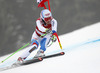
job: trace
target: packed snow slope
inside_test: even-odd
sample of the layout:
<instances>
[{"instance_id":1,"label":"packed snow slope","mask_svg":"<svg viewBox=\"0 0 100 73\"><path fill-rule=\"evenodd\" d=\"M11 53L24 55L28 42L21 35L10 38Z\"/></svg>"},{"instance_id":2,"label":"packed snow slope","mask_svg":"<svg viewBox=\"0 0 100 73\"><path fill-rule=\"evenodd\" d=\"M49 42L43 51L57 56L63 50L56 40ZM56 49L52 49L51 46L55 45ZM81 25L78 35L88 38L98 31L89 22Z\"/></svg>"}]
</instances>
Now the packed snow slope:
<instances>
[{"instance_id":1,"label":"packed snow slope","mask_svg":"<svg viewBox=\"0 0 100 73\"><path fill-rule=\"evenodd\" d=\"M58 42L54 43L52 46L48 47L46 52L44 53L47 55L55 53L62 51L66 52L65 53L65 55L57 57L56 57L45 59L44 60L40 62L27 65L11 69L3 71L0 72L1 73L100 73L100 24L99 22L90 26L85 27L81 29L77 30L67 34L59 36L61 43L63 47L63 50L60 49ZM10 64L17 59L20 55L25 49L17 53L13 56L7 60L2 64L0 64L0 67L2 67ZM33 52L28 58L28 59L33 57L37 50ZM2 57L1 56L0 61L1 61L5 59L9 55ZM32 47L30 46L31 47L26 47L28 48Z\"/></svg>"}]
</instances>

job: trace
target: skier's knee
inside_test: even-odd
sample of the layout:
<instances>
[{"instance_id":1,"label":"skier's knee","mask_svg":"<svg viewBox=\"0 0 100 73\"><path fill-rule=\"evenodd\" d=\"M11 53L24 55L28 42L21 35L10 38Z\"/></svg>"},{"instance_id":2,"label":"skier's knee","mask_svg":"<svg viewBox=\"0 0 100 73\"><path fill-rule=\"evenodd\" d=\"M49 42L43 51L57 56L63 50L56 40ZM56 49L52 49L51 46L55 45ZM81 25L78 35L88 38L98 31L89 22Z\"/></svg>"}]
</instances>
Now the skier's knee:
<instances>
[{"instance_id":1,"label":"skier's knee","mask_svg":"<svg viewBox=\"0 0 100 73\"><path fill-rule=\"evenodd\" d=\"M31 45L33 45L37 48L39 45L39 43L35 40L33 38Z\"/></svg>"},{"instance_id":2,"label":"skier's knee","mask_svg":"<svg viewBox=\"0 0 100 73\"><path fill-rule=\"evenodd\" d=\"M36 40L33 39L31 44L33 47L29 50L29 54L30 53L36 49L38 48L39 44Z\"/></svg>"}]
</instances>

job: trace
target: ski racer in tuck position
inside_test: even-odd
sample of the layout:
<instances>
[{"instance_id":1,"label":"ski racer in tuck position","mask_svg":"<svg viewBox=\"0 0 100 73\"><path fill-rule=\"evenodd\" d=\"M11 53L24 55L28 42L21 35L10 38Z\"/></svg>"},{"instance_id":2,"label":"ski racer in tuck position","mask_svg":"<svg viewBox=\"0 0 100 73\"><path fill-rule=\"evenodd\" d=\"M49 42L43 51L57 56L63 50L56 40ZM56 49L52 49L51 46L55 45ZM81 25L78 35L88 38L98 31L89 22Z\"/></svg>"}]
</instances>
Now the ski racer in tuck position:
<instances>
[{"instance_id":1,"label":"ski racer in tuck position","mask_svg":"<svg viewBox=\"0 0 100 73\"><path fill-rule=\"evenodd\" d=\"M52 42L55 42L57 40L57 36L56 38L55 34L57 31L57 21L52 17L52 13L47 9L45 9L41 11L40 16L37 20L36 23L36 28L32 36L31 41L32 48L27 48L25 52L21 53L23 54L18 58L18 61L22 61L28 57L32 51L33 51L38 48L39 44L40 45L40 49L38 50L36 55L33 57L36 58L40 57L45 56L44 52L46 51L47 46L51 39ZM41 36L44 34L47 34L45 36Z\"/></svg>"}]
</instances>

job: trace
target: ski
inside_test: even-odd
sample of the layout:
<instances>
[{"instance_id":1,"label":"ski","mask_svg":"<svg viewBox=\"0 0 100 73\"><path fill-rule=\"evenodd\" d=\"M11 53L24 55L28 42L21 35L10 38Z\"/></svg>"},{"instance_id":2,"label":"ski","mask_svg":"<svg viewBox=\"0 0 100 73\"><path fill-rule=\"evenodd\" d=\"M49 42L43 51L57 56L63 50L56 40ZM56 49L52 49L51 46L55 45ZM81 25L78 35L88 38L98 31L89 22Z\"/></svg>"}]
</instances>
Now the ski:
<instances>
[{"instance_id":1,"label":"ski","mask_svg":"<svg viewBox=\"0 0 100 73\"><path fill-rule=\"evenodd\" d=\"M39 62L43 60L40 56L39 58L35 58L27 60L24 61L20 63L16 62L11 65L6 67L0 68L0 71L2 71L14 68L19 67L25 65L27 65L33 63Z\"/></svg>"},{"instance_id":2,"label":"ski","mask_svg":"<svg viewBox=\"0 0 100 73\"><path fill-rule=\"evenodd\" d=\"M34 58L29 60L27 60L20 64L21 65L25 65L33 63L39 62L43 60L43 58L39 57L38 58Z\"/></svg>"},{"instance_id":3,"label":"ski","mask_svg":"<svg viewBox=\"0 0 100 73\"><path fill-rule=\"evenodd\" d=\"M22 63L18 63L16 62L11 65L0 69L0 71L2 71L14 68L26 65L39 62L43 60L44 59L55 57L64 55L65 53L64 52L60 52L60 53L53 54L44 56L45 57L40 57L27 60L23 61Z\"/></svg>"},{"instance_id":4,"label":"ski","mask_svg":"<svg viewBox=\"0 0 100 73\"><path fill-rule=\"evenodd\" d=\"M60 53L53 54L42 57L43 59L55 57L64 55L65 53L64 52L60 52Z\"/></svg>"},{"instance_id":5,"label":"ski","mask_svg":"<svg viewBox=\"0 0 100 73\"><path fill-rule=\"evenodd\" d=\"M21 64L21 65L25 65L37 62L44 60L43 59L55 57L64 55L65 53L64 52L60 52L60 53L53 54L42 57L39 57L35 59L36 58L29 60L27 60L22 63Z\"/></svg>"}]
</instances>

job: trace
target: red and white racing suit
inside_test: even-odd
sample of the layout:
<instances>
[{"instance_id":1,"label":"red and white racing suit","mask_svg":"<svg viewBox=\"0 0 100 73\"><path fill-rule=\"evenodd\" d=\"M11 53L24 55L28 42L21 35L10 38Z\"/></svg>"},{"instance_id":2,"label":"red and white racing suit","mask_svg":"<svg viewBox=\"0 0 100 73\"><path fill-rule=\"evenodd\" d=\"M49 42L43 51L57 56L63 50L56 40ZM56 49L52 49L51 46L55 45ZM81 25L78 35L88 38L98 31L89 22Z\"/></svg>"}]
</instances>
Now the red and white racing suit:
<instances>
[{"instance_id":1,"label":"red and white racing suit","mask_svg":"<svg viewBox=\"0 0 100 73\"><path fill-rule=\"evenodd\" d=\"M46 29L50 29L52 31L56 31L57 33L57 21L53 18L52 17L51 24L45 25L43 23L40 19L39 17L36 22L36 28L32 36L31 41L33 40L37 40L39 44L40 42L43 38L47 38L46 44L47 43L48 43L49 40L51 35L53 34L47 34L46 36L42 37L40 37L41 35L46 34Z\"/></svg>"},{"instance_id":2,"label":"red and white racing suit","mask_svg":"<svg viewBox=\"0 0 100 73\"><path fill-rule=\"evenodd\" d=\"M36 46L34 47L38 48L39 44L40 44L41 47L39 48L42 49L44 52L46 50L47 46L47 45L49 42L52 35L53 34L49 33L46 35L42 37L39 37L42 35L46 33L46 29L51 29L49 30L57 32L57 21L53 18L52 17L51 24L45 25L43 23L40 19L39 17L36 22L36 28L33 34L32 35L31 42L32 40L32 47ZM30 52L29 51L33 48L27 48L25 52L20 56L23 58L27 58L25 57L29 56Z\"/></svg>"}]
</instances>

